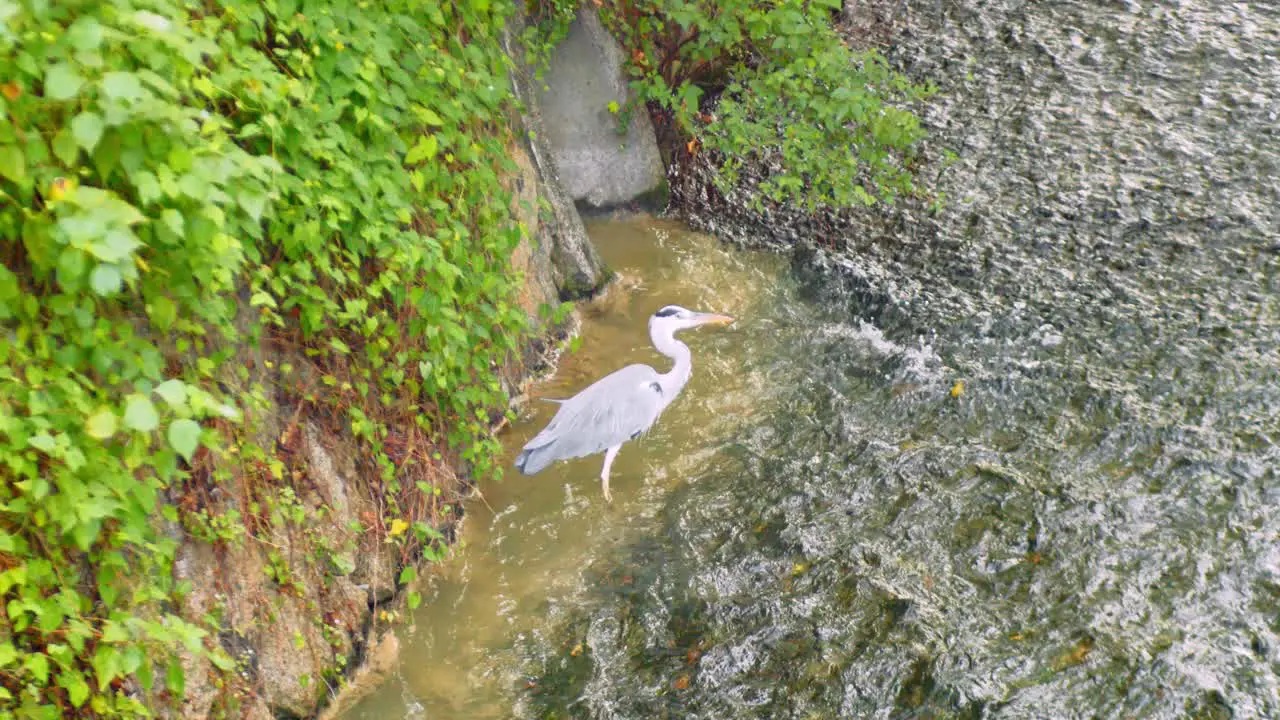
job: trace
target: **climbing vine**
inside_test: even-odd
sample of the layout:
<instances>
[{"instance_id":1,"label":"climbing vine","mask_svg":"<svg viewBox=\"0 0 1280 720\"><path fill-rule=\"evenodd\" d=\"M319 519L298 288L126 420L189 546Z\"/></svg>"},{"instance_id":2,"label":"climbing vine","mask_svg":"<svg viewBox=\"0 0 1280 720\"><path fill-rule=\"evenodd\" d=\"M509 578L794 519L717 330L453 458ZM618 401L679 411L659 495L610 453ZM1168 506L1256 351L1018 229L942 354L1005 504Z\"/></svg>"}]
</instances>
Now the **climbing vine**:
<instances>
[{"instance_id":1,"label":"climbing vine","mask_svg":"<svg viewBox=\"0 0 1280 720\"><path fill-rule=\"evenodd\" d=\"M568 35L579 6L579 0L525 0L526 20L520 38L525 51L525 60L539 76L545 71L553 51Z\"/></svg>"},{"instance_id":2,"label":"climbing vine","mask_svg":"<svg viewBox=\"0 0 1280 720\"><path fill-rule=\"evenodd\" d=\"M256 447L245 422L252 413L247 367L233 360L246 345L287 346L309 362L319 385L291 400L326 406L363 443L382 472L393 530L431 534L401 503L407 493L433 493L422 481L401 489L402 474L385 448L392 426L413 425L480 475L494 475L497 448L487 429L505 400L495 374L526 328L507 261L521 234L502 184L509 91L498 37L505 13L501 3L392 0L376 4L286 0L186 2L179 0L0 1L0 600L0 717L143 716L148 702L181 698L185 683L179 650L198 655L229 671L234 663L207 631L172 610L188 588L171 580L177 531L225 543L255 529L169 502L179 485L222 482L253 465L284 484L276 447ZM290 367L272 367L268 379L291 396Z\"/></svg>"}]
</instances>

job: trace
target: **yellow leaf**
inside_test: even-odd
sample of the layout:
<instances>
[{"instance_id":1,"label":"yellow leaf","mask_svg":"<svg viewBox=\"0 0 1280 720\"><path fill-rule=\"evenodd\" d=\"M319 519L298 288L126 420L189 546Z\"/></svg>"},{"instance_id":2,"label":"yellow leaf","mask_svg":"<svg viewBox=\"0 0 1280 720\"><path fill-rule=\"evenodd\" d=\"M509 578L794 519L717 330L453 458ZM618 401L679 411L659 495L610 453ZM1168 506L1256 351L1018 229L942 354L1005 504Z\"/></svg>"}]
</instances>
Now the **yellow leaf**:
<instances>
[{"instance_id":1,"label":"yellow leaf","mask_svg":"<svg viewBox=\"0 0 1280 720\"><path fill-rule=\"evenodd\" d=\"M397 518L392 521L392 522L389 534L392 537L397 537L403 534L409 527L408 523L401 519Z\"/></svg>"},{"instance_id":2,"label":"yellow leaf","mask_svg":"<svg viewBox=\"0 0 1280 720\"><path fill-rule=\"evenodd\" d=\"M963 394L964 390L964 386L963 382L957 381L953 386L950 393L953 398L959 398Z\"/></svg>"},{"instance_id":3,"label":"yellow leaf","mask_svg":"<svg viewBox=\"0 0 1280 720\"><path fill-rule=\"evenodd\" d=\"M57 177L51 183L48 197L51 201L55 202L63 198L72 186L71 181L64 177Z\"/></svg>"}]
</instances>

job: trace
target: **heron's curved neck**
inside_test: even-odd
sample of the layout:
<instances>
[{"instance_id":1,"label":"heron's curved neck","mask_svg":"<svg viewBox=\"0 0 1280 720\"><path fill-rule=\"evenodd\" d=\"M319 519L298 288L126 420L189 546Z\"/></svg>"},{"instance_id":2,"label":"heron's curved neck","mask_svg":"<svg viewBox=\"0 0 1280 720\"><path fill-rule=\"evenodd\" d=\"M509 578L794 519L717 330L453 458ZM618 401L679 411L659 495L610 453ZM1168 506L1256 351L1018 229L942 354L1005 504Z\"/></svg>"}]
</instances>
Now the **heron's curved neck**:
<instances>
[{"instance_id":1,"label":"heron's curved neck","mask_svg":"<svg viewBox=\"0 0 1280 720\"><path fill-rule=\"evenodd\" d=\"M674 364L670 371L659 375L659 380L665 402L670 402L689 380L692 371L691 352L687 345L675 338L673 332L657 328L651 328L651 339L656 349L663 354L673 359Z\"/></svg>"}]
</instances>

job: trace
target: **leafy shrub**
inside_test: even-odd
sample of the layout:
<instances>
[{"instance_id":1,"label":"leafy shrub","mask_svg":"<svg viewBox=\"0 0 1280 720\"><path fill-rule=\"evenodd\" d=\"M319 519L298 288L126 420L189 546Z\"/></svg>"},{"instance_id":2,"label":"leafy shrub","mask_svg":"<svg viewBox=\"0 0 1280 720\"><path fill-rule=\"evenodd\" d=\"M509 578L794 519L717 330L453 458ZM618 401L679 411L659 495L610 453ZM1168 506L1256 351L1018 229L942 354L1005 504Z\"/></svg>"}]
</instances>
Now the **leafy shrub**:
<instances>
[{"instance_id":1,"label":"leafy shrub","mask_svg":"<svg viewBox=\"0 0 1280 720\"><path fill-rule=\"evenodd\" d=\"M835 32L830 14L839 9L839 0L602 0L606 23L627 49L637 97L668 113L693 143L688 147L713 153L722 191L737 186L744 166L771 169L755 189L768 199L801 203L810 208L874 204L914 190L910 162L923 133L915 116L894 104L925 98L929 91L890 71L882 57L873 52L853 53ZM714 115L701 113L710 94L715 96Z\"/></svg>"},{"instance_id":2,"label":"leafy shrub","mask_svg":"<svg viewBox=\"0 0 1280 720\"><path fill-rule=\"evenodd\" d=\"M398 478L380 449L389 424L418 422L482 474L493 474L497 447L488 432L489 412L505 403L493 370L517 344L525 320L514 304L508 257L521 236L501 183L509 93L500 45L501 3L391 0L376 5L295 0L183 2L173 0L0 0L0 448L0 594L7 611L0 623L0 717L146 715L137 689L179 697L185 684L175 651L183 647L229 670L232 662L213 640L171 610L184 589L171 582L175 541L163 524L186 521L167 496L196 469L231 465L234 457L270 457L275 448L248 448L239 407L246 398L226 396L218 380L248 374L228 361L238 346L260 336L304 349L328 387L315 397L340 412L381 462L392 498Z\"/></svg>"}]
</instances>

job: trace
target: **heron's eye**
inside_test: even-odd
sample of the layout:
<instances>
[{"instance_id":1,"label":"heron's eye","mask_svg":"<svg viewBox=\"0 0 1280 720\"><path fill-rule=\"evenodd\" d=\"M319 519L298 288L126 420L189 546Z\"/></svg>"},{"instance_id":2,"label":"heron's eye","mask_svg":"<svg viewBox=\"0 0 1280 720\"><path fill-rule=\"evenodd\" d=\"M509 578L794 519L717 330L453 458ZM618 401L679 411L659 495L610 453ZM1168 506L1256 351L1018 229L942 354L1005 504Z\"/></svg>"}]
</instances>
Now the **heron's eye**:
<instances>
[{"instance_id":1,"label":"heron's eye","mask_svg":"<svg viewBox=\"0 0 1280 720\"><path fill-rule=\"evenodd\" d=\"M655 317L668 317L682 313L680 308L673 306L669 306L661 309L655 313Z\"/></svg>"}]
</instances>

